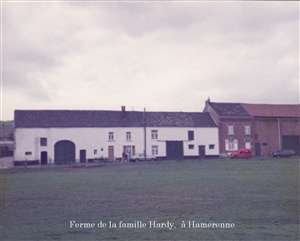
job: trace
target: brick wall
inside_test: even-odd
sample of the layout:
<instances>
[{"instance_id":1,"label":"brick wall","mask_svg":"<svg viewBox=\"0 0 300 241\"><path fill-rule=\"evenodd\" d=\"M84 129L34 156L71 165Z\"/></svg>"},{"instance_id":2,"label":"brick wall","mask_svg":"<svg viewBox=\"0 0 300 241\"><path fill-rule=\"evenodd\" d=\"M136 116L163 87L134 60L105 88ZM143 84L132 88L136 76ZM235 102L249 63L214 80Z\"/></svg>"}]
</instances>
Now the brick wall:
<instances>
[{"instance_id":1,"label":"brick wall","mask_svg":"<svg viewBox=\"0 0 300 241\"><path fill-rule=\"evenodd\" d=\"M291 118L260 118L256 117L254 125L255 128L254 133L254 143L260 143L261 149L261 155L264 156L270 155L270 153L278 150L282 149L282 135L299 135L300 130L299 123L299 119Z\"/></svg>"},{"instance_id":2,"label":"brick wall","mask_svg":"<svg viewBox=\"0 0 300 241\"><path fill-rule=\"evenodd\" d=\"M246 139L250 139L251 141L251 146L253 149L253 124L252 119L246 118L222 118L221 120L220 118L219 129L220 150L220 153L227 153L230 151L226 150L225 140L231 138L237 140L238 144L237 148L239 149L241 148L245 148L245 143ZM234 128L234 134L228 134L228 124L233 124ZM250 125L250 134L245 134L245 132L244 125L247 123L251 124Z\"/></svg>"}]
</instances>

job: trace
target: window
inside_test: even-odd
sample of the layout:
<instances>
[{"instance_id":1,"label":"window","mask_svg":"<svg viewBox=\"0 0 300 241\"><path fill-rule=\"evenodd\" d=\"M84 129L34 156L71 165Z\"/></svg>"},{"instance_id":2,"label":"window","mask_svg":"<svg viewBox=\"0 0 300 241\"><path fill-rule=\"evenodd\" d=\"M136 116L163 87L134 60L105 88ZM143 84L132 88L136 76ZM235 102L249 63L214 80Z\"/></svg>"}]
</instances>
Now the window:
<instances>
[{"instance_id":1,"label":"window","mask_svg":"<svg viewBox=\"0 0 300 241\"><path fill-rule=\"evenodd\" d=\"M97 154L97 149L94 149L94 154Z\"/></svg>"},{"instance_id":2,"label":"window","mask_svg":"<svg viewBox=\"0 0 300 241\"><path fill-rule=\"evenodd\" d=\"M188 149L194 149L194 145L190 144L189 146L188 144Z\"/></svg>"},{"instance_id":3,"label":"window","mask_svg":"<svg viewBox=\"0 0 300 241\"><path fill-rule=\"evenodd\" d=\"M246 148L250 149L251 147L251 142L246 141L245 144L245 148Z\"/></svg>"},{"instance_id":4,"label":"window","mask_svg":"<svg viewBox=\"0 0 300 241\"><path fill-rule=\"evenodd\" d=\"M237 139L235 139L229 138L231 139L226 139L225 142L225 149L228 151L233 151L238 150L238 143Z\"/></svg>"},{"instance_id":5,"label":"window","mask_svg":"<svg viewBox=\"0 0 300 241\"><path fill-rule=\"evenodd\" d=\"M158 155L158 145L152 145L152 155L156 155L154 156Z\"/></svg>"},{"instance_id":6,"label":"window","mask_svg":"<svg viewBox=\"0 0 300 241\"><path fill-rule=\"evenodd\" d=\"M209 147L209 149L215 149L215 145L214 144L210 144Z\"/></svg>"},{"instance_id":7,"label":"window","mask_svg":"<svg viewBox=\"0 0 300 241\"><path fill-rule=\"evenodd\" d=\"M135 153L135 146L124 146L123 149L124 154L125 153L129 153L130 155L134 155Z\"/></svg>"},{"instance_id":8,"label":"window","mask_svg":"<svg viewBox=\"0 0 300 241\"><path fill-rule=\"evenodd\" d=\"M47 138L40 138L40 146L47 146Z\"/></svg>"},{"instance_id":9,"label":"window","mask_svg":"<svg viewBox=\"0 0 300 241\"><path fill-rule=\"evenodd\" d=\"M248 123L244 124L244 131L246 135L250 135L251 131L250 125L251 124Z\"/></svg>"},{"instance_id":10,"label":"window","mask_svg":"<svg viewBox=\"0 0 300 241\"><path fill-rule=\"evenodd\" d=\"M114 140L114 132L109 132L109 138L107 138L111 141Z\"/></svg>"},{"instance_id":11,"label":"window","mask_svg":"<svg viewBox=\"0 0 300 241\"><path fill-rule=\"evenodd\" d=\"M227 125L228 129L228 135L233 135L234 133L234 125L231 123Z\"/></svg>"},{"instance_id":12,"label":"window","mask_svg":"<svg viewBox=\"0 0 300 241\"><path fill-rule=\"evenodd\" d=\"M188 140L194 140L194 131L188 131Z\"/></svg>"},{"instance_id":13,"label":"window","mask_svg":"<svg viewBox=\"0 0 300 241\"><path fill-rule=\"evenodd\" d=\"M25 155L32 155L32 152L27 151L26 153L25 151Z\"/></svg>"},{"instance_id":14,"label":"window","mask_svg":"<svg viewBox=\"0 0 300 241\"><path fill-rule=\"evenodd\" d=\"M151 130L151 139L153 140L157 140L158 138L158 130Z\"/></svg>"},{"instance_id":15,"label":"window","mask_svg":"<svg viewBox=\"0 0 300 241\"><path fill-rule=\"evenodd\" d=\"M126 140L131 140L131 132L126 132Z\"/></svg>"}]
</instances>

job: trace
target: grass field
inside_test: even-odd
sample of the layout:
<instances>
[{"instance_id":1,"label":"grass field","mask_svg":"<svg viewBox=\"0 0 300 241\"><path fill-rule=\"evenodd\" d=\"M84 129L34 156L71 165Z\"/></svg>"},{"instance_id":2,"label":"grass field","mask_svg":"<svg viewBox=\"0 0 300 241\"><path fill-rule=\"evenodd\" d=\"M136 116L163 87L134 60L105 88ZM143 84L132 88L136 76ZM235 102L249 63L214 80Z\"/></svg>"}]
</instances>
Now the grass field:
<instances>
[{"instance_id":1,"label":"grass field","mask_svg":"<svg viewBox=\"0 0 300 241\"><path fill-rule=\"evenodd\" d=\"M146 163L131 163L109 164L91 167L77 166L60 166L20 167L1 171L1 240L166 240L299 240L299 158L283 159L219 160L187 161L166 161ZM197 223L227 223L234 224L234 228L206 228L188 227L189 221ZM150 227L154 220L157 224L172 222L176 228L156 226ZM70 221L84 224L83 228L70 227ZM127 227L132 224L139 225L143 223L144 227ZM101 221L107 226L99 229L98 225ZM126 223L127 228L119 227L120 222ZM109 223L117 225L109 228Z\"/></svg>"}]
</instances>

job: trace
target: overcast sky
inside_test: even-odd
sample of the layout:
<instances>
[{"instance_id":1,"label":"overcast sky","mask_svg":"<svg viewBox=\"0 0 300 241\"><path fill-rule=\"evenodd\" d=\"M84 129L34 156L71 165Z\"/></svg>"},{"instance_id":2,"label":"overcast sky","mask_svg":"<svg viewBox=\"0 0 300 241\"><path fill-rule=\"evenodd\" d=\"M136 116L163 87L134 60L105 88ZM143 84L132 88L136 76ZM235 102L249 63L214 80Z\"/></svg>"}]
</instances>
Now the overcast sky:
<instances>
[{"instance_id":1,"label":"overcast sky","mask_svg":"<svg viewBox=\"0 0 300 241\"><path fill-rule=\"evenodd\" d=\"M122 104L129 110L142 111L145 106L148 111L203 111L205 101L209 96L212 102L228 102L286 104L299 104L299 2L204 2L84 2L16 2L2 1L2 120L12 120L14 109L53 109L120 110Z\"/></svg>"}]
</instances>

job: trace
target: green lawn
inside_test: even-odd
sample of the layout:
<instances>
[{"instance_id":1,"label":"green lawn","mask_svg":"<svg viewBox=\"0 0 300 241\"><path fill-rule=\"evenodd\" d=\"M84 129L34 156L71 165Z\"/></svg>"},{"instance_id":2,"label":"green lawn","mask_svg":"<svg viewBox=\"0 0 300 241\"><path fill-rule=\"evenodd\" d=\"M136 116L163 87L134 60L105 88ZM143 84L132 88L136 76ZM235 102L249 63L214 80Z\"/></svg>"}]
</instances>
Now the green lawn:
<instances>
[{"instance_id":1,"label":"green lawn","mask_svg":"<svg viewBox=\"0 0 300 241\"><path fill-rule=\"evenodd\" d=\"M284 159L219 160L187 161L178 162L168 161L141 163L108 164L94 167L74 166L59 166L21 167L1 171L1 240L165 240L299 240L299 158ZM188 228L189 221L197 223L227 223L234 224L234 228ZM152 223L174 223L176 228L170 229L166 227L149 228ZM126 228L118 227L121 221L127 225L144 223L145 227ZM84 228L70 227L70 221L86 224ZM106 227L98 228L97 226L101 220ZM109 227L109 222L117 227ZM182 221L187 225L184 229ZM89 224L96 226L88 228Z\"/></svg>"}]
</instances>

